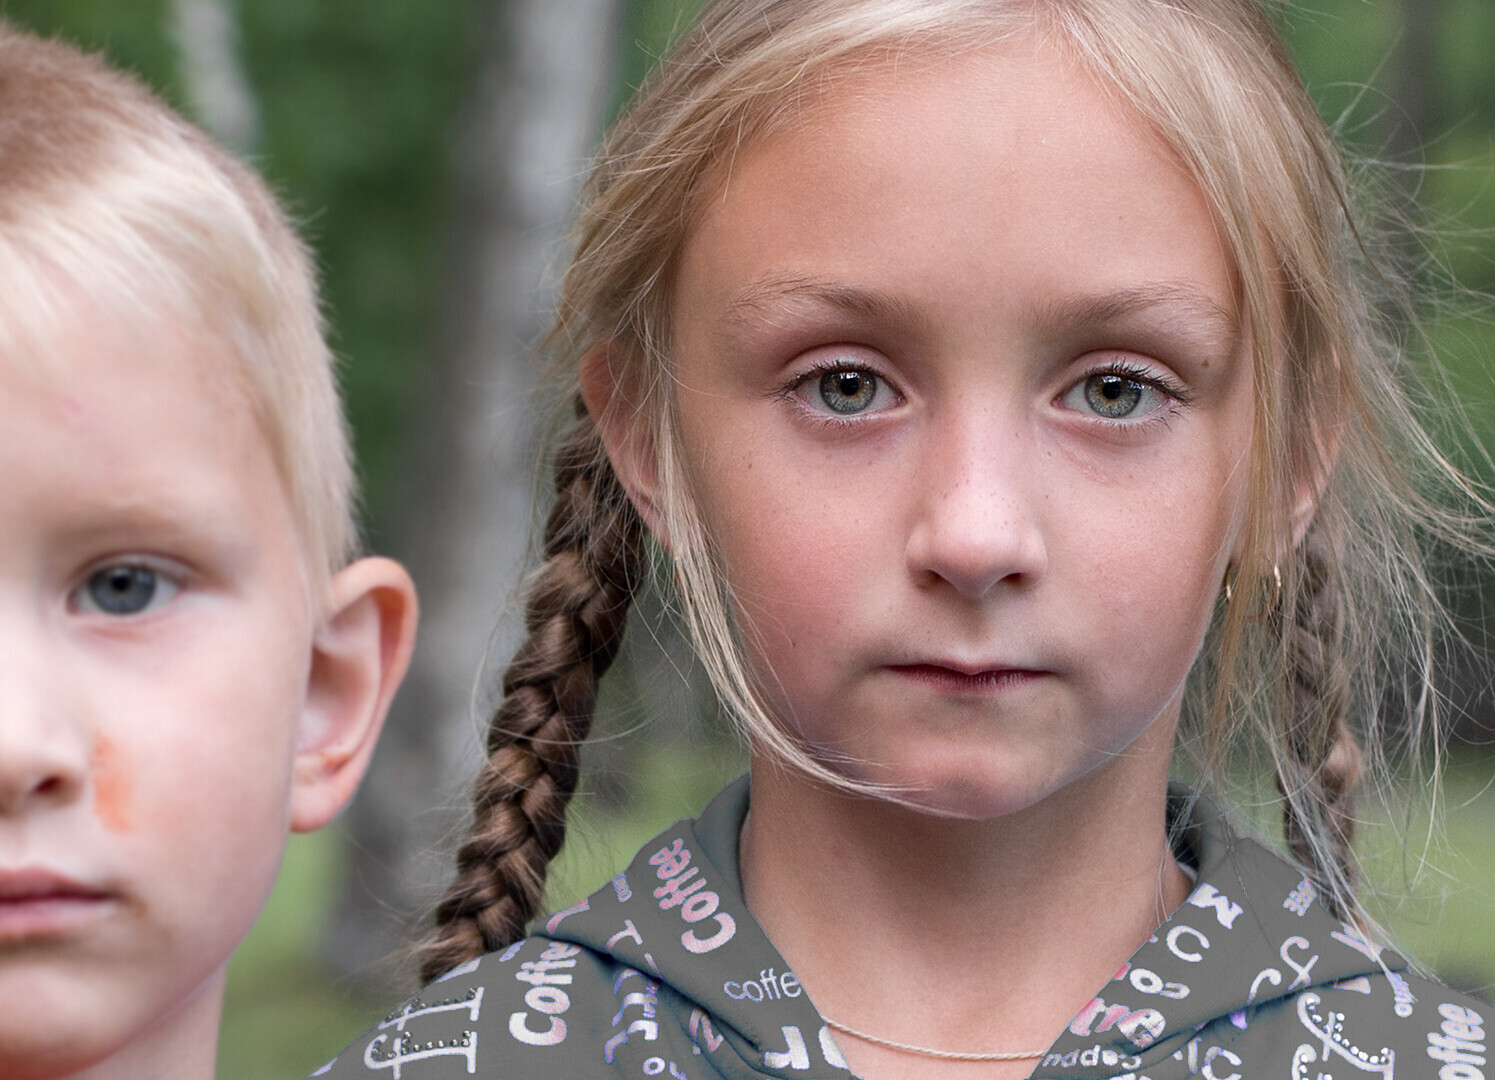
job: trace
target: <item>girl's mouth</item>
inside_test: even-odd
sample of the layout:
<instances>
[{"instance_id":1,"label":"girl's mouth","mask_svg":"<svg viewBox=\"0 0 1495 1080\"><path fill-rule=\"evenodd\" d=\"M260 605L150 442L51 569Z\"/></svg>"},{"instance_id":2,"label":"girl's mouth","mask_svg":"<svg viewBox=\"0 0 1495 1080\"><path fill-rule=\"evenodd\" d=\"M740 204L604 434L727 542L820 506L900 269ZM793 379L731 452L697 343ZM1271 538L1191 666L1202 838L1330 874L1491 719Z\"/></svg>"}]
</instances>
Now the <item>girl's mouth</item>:
<instances>
[{"instance_id":1,"label":"girl's mouth","mask_svg":"<svg viewBox=\"0 0 1495 1080\"><path fill-rule=\"evenodd\" d=\"M888 670L902 677L919 683L941 692L963 694L990 694L1029 685L1049 674L1040 670L1011 667L1000 667L972 669L945 663L926 663L889 665Z\"/></svg>"}]
</instances>

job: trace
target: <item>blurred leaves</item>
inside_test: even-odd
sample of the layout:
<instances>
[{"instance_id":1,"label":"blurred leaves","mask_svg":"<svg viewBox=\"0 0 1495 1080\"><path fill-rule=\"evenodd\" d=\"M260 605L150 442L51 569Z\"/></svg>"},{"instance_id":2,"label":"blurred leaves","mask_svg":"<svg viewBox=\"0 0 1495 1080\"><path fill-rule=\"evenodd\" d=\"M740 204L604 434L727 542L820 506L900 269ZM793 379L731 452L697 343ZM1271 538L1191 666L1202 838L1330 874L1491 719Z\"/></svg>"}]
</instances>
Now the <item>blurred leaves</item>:
<instances>
[{"instance_id":1,"label":"blurred leaves","mask_svg":"<svg viewBox=\"0 0 1495 1080\"><path fill-rule=\"evenodd\" d=\"M365 481L373 547L379 547L380 522L395 511L389 501L410 420L407 408L418 385L440 283L451 129L469 78L471 27L479 6L471 0L413 3L408 0L245 0L239 7L245 61L260 102L264 136L256 162L299 217L325 268L324 292L335 349L346 362L345 381L358 458Z\"/></svg>"},{"instance_id":2,"label":"blurred leaves","mask_svg":"<svg viewBox=\"0 0 1495 1080\"><path fill-rule=\"evenodd\" d=\"M0 13L17 26L43 36L61 35L91 51L105 51L113 64L135 73L179 107L183 100L177 81L177 54L168 31L168 0L131 0L127 3L101 3L97 0L0 0Z\"/></svg>"}]
</instances>

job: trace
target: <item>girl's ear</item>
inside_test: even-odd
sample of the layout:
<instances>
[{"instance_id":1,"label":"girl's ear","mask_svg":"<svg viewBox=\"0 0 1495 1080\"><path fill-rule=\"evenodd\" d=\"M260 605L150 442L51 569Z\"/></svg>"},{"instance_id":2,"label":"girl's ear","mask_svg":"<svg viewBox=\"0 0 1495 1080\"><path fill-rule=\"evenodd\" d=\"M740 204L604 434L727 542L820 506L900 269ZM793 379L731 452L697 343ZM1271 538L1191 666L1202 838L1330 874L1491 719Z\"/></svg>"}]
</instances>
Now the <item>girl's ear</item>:
<instances>
[{"instance_id":1,"label":"girl's ear","mask_svg":"<svg viewBox=\"0 0 1495 1080\"><path fill-rule=\"evenodd\" d=\"M1325 493L1328 488L1337 459L1340 443L1339 435L1333 426L1319 422L1310 422L1312 436L1306 461L1299 463L1294 470L1292 503L1287 522L1291 531L1291 552L1301 547L1317 515ZM1239 530L1230 554L1230 564L1239 567L1244 556L1245 536L1243 530ZM1284 551L1276 553L1280 557L1289 554Z\"/></svg>"},{"instance_id":2,"label":"girl's ear","mask_svg":"<svg viewBox=\"0 0 1495 1080\"><path fill-rule=\"evenodd\" d=\"M297 832L313 831L330 821L352 796L367 767L391 701L408 668L416 634L417 600L413 583L404 568L387 558L361 558L333 576L327 590L327 610L312 643L313 653L293 765L290 827Z\"/></svg>"},{"instance_id":3,"label":"girl's ear","mask_svg":"<svg viewBox=\"0 0 1495 1080\"><path fill-rule=\"evenodd\" d=\"M1295 550L1301 546L1316 516L1323 485L1301 485L1293 509L1291 519L1293 545Z\"/></svg>"},{"instance_id":4,"label":"girl's ear","mask_svg":"<svg viewBox=\"0 0 1495 1080\"><path fill-rule=\"evenodd\" d=\"M1297 486L1289 520L1292 550L1296 551L1302 544L1317 514L1322 495L1327 485L1328 478L1326 470L1317 478L1300 482ZM1230 566L1239 567L1243 559L1246 540L1244 529L1238 529L1230 554Z\"/></svg>"},{"instance_id":5,"label":"girl's ear","mask_svg":"<svg viewBox=\"0 0 1495 1080\"><path fill-rule=\"evenodd\" d=\"M670 545L661 508L656 449L651 425L643 421L645 396L638 382L636 367L625 362L620 348L611 341L592 346L580 361L580 391L583 402L598 431L615 474L650 532L669 551Z\"/></svg>"},{"instance_id":6,"label":"girl's ear","mask_svg":"<svg viewBox=\"0 0 1495 1080\"><path fill-rule=\"evenodd\" d=\"M1340 441L1337 431L1314 422L1311 460L1301 467L1301 474L1297 477L1295 495L1290 521L1294 550L1301 546L1317 514L1337 460Z\"/></svg>"}]
</instances>

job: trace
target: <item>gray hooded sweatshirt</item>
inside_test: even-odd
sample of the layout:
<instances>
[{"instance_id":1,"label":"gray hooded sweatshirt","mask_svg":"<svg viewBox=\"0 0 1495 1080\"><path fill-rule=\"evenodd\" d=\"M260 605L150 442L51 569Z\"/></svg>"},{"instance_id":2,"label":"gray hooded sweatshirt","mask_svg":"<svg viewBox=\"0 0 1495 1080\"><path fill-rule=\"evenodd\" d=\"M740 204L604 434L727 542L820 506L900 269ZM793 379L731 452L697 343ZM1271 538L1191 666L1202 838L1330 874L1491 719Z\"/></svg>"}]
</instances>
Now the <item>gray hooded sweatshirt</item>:
<instances>
[{"instance_id":1,"label":"gray hooded sweatshirt","mask_svg":"<svg viewBox=\"0 0 1495 1080\"><path fill-rule=\"evenodd\" d=\"M748 808L749 786L746 777L727 787L697 819L679 821L642 849L627 869L586 899L541 921L522 942L457 967L388 1015L312 1076L349 1080L453 1080L464 1077L547 1080L659 1077L675 1080L825 1080L851 1077L834 1037L792 971L747 909L737 868L738 836ZM1265 846L1235 834L1207 800L1171 795L1178 858L1198 873L1192 894L1077 1015L1034 1067L1032 1077L1092 1080L1371 1080L1366 1076L1484 1080L1489 1074L1485 1004L1410 973L1403 957L1364 940L1325 909L1301 871Z\"/></svg>"}]
</instances>

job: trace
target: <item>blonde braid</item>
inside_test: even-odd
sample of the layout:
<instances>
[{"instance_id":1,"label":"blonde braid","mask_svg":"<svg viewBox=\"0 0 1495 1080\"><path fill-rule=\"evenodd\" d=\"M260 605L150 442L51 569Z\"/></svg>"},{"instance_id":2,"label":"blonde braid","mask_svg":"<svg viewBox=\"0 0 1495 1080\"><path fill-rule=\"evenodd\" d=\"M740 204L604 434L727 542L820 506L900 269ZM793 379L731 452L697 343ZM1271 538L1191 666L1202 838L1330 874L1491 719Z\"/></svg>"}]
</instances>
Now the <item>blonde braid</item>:
<instances>
[{"instance_id":1,"label":"blonde braid","mask_svg":"<svg viewBox=\"0 0 1495 1080\"><path fill-rule=\"evenodd\" d=\"M566 808L578 782L578 751L590 727L598 682L618 652L642 568L642 524L613 473L592 420L578 401L576 423L559 449L555 465L556 501L547 521L543 543L543 562L525 604L527 636L503 677L504 696L491 721L487 747L489 757L474 786L474 822L457 855L457 873L435 913L433 932L419 953L419 978L426 983L458 964L521 939L542 898L547 868L564 841Z\"/></svg>"},{"instance_id":2,"label":"blonde braid","mask_svg":"<svg viewBox=\"0 0 1495 1080\"><path fill-rule=\"evenodd\" d=\"M1332 910L1341 918L1353 911L1356 871L1352 848L1355 822L1354 786L1362 770L1362 750L1348 723L1350 680L1344 649L1344 621L1330 543L1320 528L1312 527L1301 545L1298 587L1294 591L1291 622L1286 628L1285 645L1289 694L1285 709L1282 745L1277 753L1277 783L1285 798L1283 809L1285 842L1296 859L1308 869L1310 878Z\"/></svg>"}]
</instances>

